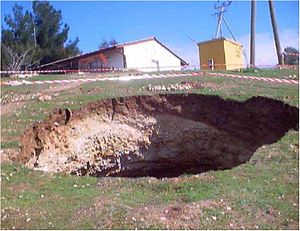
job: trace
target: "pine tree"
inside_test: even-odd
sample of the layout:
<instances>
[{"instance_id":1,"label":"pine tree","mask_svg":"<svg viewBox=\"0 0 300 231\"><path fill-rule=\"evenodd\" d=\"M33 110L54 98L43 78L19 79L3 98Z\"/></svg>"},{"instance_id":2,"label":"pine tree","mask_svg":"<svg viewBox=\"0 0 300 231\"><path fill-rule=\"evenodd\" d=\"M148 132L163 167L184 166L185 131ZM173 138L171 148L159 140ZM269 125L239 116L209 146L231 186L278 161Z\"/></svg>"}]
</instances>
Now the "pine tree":
<instances>
[{"instance_id":1,"label":"pine tree","mask_svg":"<svg viewBox=\"0 0 300 231\"><path fill-rule=\"evenodd\" d=\"M5 16L4 20L7 28L2 27L1 46L2 55L1 60L1 70L13 70L17 71L27 69L34 66L44 64L64 58L76 55L80 53L80 51L77 45L79 41L78 37L73 41L68 40L69 25L62 23L62 16L61 11L53 9L55 8L47 2L34 1L32 4L32 13L27 10L24 12L22 7L17 4L14 5L13 9L13 14Z\"/></svg>"},{"instance_id":2,"label":"pine tree","mask_svg":"<svg viewBox=\"0 0 300 231\"><path fill-rule=\"evenodd\" d=\"M53 6L49 2L45 2L33 1L33 9L34 21L36 28L36 37L37 43L43 51L44 56L40 63L43 64L79 54L80 52L77 46L79 40L77 37L74 42L70 41L65 47L65 44L68 39L69 26L62 23L62 15L60 10L55 10Z\"/></svg>"},{"instance_id":3,"label":"pine tree","mask_svg":"<svg viewBox=\"0 0 300 231\"><path fill-rule=\"evenodd\" d=\"M41 50L35 46L34 39L33 31L34 25L33 21L32 16L27 10L23 14L23 9L20 5L15 4L13 8L13 16L5 16L4 20L8 27L8 29L4 29L2 26L1 47L2 54L1 63L1 70L23 70L28 68L35 64L35 63L41 56Z\"/></svg>"}]
</instances>

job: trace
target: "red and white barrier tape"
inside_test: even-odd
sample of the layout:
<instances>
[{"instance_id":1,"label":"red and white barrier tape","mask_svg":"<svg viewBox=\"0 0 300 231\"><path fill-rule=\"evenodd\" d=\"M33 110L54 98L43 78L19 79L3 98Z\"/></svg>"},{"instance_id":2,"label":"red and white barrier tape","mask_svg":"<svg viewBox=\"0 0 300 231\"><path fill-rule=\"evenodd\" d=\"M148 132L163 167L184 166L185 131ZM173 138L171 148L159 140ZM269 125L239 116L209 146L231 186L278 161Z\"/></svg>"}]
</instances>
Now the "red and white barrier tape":
<instances>
[{"instance_id":1,"label":"red and white barrier tape","mask_svg":"<svg viewBox=\"0 0 300 231\"><path fill-rule=\"evenodd\" d=\"M277 83L282 83L295 84L299 84L299 81L297 80L291 80L275 78L261 77L254 76L250 76L236 75L232 74L214 73L206 73L207 75L214 76L220 76L234 78L244 79L255 80L268 82Z\"/></svg>"},{"instance_id":2,"label":"red and white barrier tape","mask_svg":"<svg viewBox=\"0 0 300 231\"><path fill-rule=\"evenodd\" d=\"M2 85L11 86L30 85L41 84L72 83L86 82L84 83L99 81L104 81L108 80L113 81L124 81L141 79L158 78L176 77L191 76L197 76L204 75L213 76L217 76L233 78L253 80L262 81L271 83L290 84L299 84L299 80L291 80L274 78L260 77L252 76L248 76L229 74L218 73L190 72L185 73L183 72L173 72L175 73L153 74L146 74L134 76L129 76L98 78L85 78L77 79L55 80L43 80L31 81L23 80L19 81L19 80L14 81L2 82Z\"/></svg>"},{"instance_id":3,"label":"red and white barrier tape","mask_svg":"<svg viewBox=\"0 0 300 231\"><path fill-rule=\"evenodd\" d=\"M0 71L0 74L25 74L23 75L30 74L44 74L51 73L49 74L55 73L59 74L59 73L63 74L72 73L93 73L106 72L110 72L114 71L119 72L129 71L131 69L121 68L103 67L105 68L86 69L70 70L45 70L23 71ZM297 65L255 65L255 67L263 67L276 68L274 67L281 68L299 68L299 66ZM193 68L198 69L200 68L209 69L209 65L208 64L196 65L192 65L188 65L182 66L182 70L189 69ZM218 66L224 67L226 66L235 67L238 69L244 65L238 64L215 64L212 66L216 67L220 67ZM160 67L162 71L164 70L168 70L178 68L178 66L163 66L165 67ZM142 71L151 70L156 69L153 67L140 67L135 69Z\"/></svg>"},{"instance_id":4,"label":"red and white barrier tape","mask_svg":"<svg viewBox=\"0 0 300 231\"><path fill-rule=\"evenodd\" d=\"M103 68L84 69L70 70L72 69L50 70L46 70L18 71L0 71L0 74L35 74L54 73L60 73L64 74L69 73L91 73L112 72L114 71L119 72L123 72L135 70L140 71L155 70L158 68L154 67L138 67L130 69L126 68L117 68L109 67L105 67ZM179 68L178 66L162 66L164 67L160 67L161 71L174 69L175 70ZM186 65L181 67L183 68L182 69L189 67Z\"/></svg>"},{"instance_id":5,"label":"red and white barrier tape","mask_svg":"<svg viewBox=\"0 0 300 231\"><path fill-rule=\"evenodd\" d=\"M285 53L286 56L299 56L299 53Z\"/></svg>"},{"instance_id":6,"label":"red and white barrier tape","mask_svg":"<svg viewBox=\"0 0 300 231\"><path fill-rule=\"evenodd\" d=\"M101 68L103 69L90 69L72 70L45 70L27 71L0 71L0 74L35 74L52 73L71 73L88 72L105 72L114 71L119 71L122 69Z\"/></svg>"}]
</instances>

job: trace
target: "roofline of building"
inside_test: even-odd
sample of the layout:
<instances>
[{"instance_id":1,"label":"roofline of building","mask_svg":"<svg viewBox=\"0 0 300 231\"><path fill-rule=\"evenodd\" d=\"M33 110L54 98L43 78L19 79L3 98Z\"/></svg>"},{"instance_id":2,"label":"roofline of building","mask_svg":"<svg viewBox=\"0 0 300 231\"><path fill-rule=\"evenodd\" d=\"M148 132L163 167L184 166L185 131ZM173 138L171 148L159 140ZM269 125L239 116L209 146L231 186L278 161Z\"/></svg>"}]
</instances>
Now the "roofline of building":
<instances>
[{"instance_id":1,"label":"roofline of building","mask_svg":"<svg viewBox=\"0 0 300 231\"><path fill-rule=\"evenodd\" d=\"M71 61L73 59L80 58L104 52L115 49L119 48L123 48L123 47L141 43L153 40L154 41L155 41L158 43L179 59L180 59L182 65L187 65L188 63L181 58L154 37L150 37L143 39L125 43L121 44L118 44L114 46L90 52L67 58L58 60L53 62L42 65L37 67L37 69L49 66L63 62L67 61Z\"/></svg>"},{"instance_id":2,"label":"roofline of building","mask_svg":"<svg viewBox=\"0 0 300 231\"><path fill-rule=\"evenodd\" d=\"M143 39L130 42L117 45L119 47L123 47L137 44L153 40L160 44L162 46L166 49L176 57L182 61L183 65L187 65L188 63L180 57L173 52L173 51L163 44L155 37L153 36L154 37L150 37Z\"/></svg>"},{"instance_id":3,"label":"roofline of building","mask_svg":"<svg viewBox=\"0 0 300 231\"><path fill-rule=\"evenodd\" d=\"M176 57L181 60L181 61L183 65L187 65L189 64L177 55L171 50L166 46L159 41L154 37L153 38L153 39L166 49Z\"/></svg>"},{"instance_id":4,"label":"roofline of building","mask_svg":"<svg viewBox=\"0 0 300 231\"><path fill-rule=\"evenodd\" d=\"M75 60L77 58L85 57L91 55L97 54L100 53L117 48L117 46L112 46L114 47L105 48L90 52L84 54L80 54L76 56L66 58L62 59L49 63L39 66L36 68L41 68L52 65L66 61L70 61L74 59Z\"/></svg>"},{"instance_id":5,"label":"roofline of building","mask_svg":"<svg viewBox=\"0 0 300 231\"><path fill-rule=\"evenodd\" d=\"M115 45L118 47L123 47L137 44L153 40L156 38L154 37L149 37L144 39L132 41L131 42L127 42L120 44Z\"/></svg>"},{"instance_id":6,"label":"roofline of building","mask_svg":"<svg viewBox=\"0 0 300 231\"><path fill-rule=\"evenodd\" d=\"M197 45L201 45L212 42L217 41L227 41L234 44L239 46L242 47L243 47L243 45L237 42L227 38L221 37L223 38L219 38L208 40L201 42L197 43Z\"/></svg>"}]
</instances>

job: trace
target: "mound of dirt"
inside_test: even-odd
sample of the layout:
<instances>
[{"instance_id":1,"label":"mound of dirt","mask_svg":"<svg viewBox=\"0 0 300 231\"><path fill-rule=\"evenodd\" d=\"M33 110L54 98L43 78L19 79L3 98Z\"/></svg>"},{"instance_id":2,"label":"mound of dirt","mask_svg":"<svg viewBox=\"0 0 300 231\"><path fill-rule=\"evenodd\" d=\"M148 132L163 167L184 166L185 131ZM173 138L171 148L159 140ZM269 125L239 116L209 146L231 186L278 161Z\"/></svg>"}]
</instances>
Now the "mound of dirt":
<instances>
[{"instance_id":1,"label":"mound of dirt","mask_svg":"<svg viewBox=\"0 0 300 231\"><path fill-rule=\"evenodd\" d=\"M219 97L193 94L181 95L134 96L125 98L109 99L102 100L87 104L82 108L73 112L54 109L47 120L35 124L25 131L21 139L22 148L17 160L32 168L52 172L63 172L80 175L107 176L119 176L136 177L140 176L171 177L183 174L199 173L210 170L229 169L247 161L261 145L274 143L279 139L290 129L298 127L298 108L290 106L279 101L261 97L252 98L244 102L225 100Z\"/></svg>"}]
</instances>

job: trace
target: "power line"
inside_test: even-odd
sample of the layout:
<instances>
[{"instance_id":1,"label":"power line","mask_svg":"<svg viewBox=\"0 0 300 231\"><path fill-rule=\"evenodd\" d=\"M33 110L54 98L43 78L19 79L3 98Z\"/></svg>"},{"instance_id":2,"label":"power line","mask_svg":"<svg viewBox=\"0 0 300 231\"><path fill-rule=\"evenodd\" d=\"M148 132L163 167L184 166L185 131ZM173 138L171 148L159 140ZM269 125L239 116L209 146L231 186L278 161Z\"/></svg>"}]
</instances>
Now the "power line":
<instances>
[{"instance_id":1,"label":"power line","mask_svg":"<svg viewBox=\"0 0 300 231\"><path fill-rule=\"evenodd\" d=\"M223 37L222 30L222 23L224 20L225 25L230 33L235 42L236 41L235 37L229 26L229 25L226 20L224 16L225 11L226 13L226 8L230 6L232 2L231 0L220 2L220 0L218 0L216 4L215 2L214 9L218 10L218 12L211 15L217 15L218 17L217 23L217 27L216 31L215 38L219 38Z\"/></svg>"}]
</instances>

